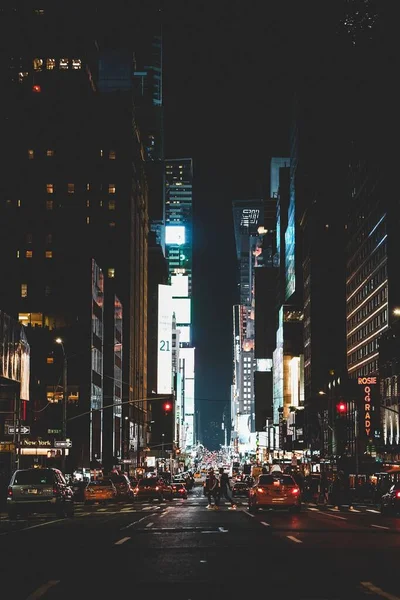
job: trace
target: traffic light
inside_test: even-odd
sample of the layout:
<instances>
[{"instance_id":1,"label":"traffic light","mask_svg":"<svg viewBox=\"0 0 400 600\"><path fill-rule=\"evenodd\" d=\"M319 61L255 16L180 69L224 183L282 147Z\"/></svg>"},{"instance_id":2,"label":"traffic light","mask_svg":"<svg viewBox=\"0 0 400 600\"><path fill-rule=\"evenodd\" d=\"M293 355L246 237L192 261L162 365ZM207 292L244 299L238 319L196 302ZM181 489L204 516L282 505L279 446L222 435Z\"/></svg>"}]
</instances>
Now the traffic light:
<instances>
[{"instance_id":1,"label":"traffic light","mask_svg":"<svg viewBox=\"0 0 400 600\"><path fill-rule=\"evenodd\" d=\"M164 403L163 407L165 415L167 415L171 413L172 409L172 403L168 401Z\"/></svg>"},{"instance_id":2,"label":"traffic light","mask_svg":"<svg viewBox=\"0 0 400 600\"><path fill-rule=\"evenodd\" d=\"M336 405L337 414L341 415L345 414L347 410L347 406L345 402L341 401Z\"/></svg>"}]
</instances>

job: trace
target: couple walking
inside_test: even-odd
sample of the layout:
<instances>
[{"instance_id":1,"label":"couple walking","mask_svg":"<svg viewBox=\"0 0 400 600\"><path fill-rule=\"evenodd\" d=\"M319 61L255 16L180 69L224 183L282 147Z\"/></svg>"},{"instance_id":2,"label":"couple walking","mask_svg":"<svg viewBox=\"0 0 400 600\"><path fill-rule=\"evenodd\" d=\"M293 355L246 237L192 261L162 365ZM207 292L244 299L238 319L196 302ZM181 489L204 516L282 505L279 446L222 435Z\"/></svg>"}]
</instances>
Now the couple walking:
<instances>
[{"instance_id":1,"label":"couple walking","mask_svg":"<svg viewBox=\"0 0 400 600\"><path fill-rule=\"evenodd\" d=\"M228 473L225 473L223 468L219 468L219 479L214 472L214 469L210 468L206 480L206 491L208 499L208 504L207 509L211 509L213 508L218 509L221 497L223 497L229 501L231 505L228 509L235 510L236 506L230 494L229 496L228 490L231 491ZM212 499L214 499L214 507L212 503Z\"/></svg>"}]
</instances>

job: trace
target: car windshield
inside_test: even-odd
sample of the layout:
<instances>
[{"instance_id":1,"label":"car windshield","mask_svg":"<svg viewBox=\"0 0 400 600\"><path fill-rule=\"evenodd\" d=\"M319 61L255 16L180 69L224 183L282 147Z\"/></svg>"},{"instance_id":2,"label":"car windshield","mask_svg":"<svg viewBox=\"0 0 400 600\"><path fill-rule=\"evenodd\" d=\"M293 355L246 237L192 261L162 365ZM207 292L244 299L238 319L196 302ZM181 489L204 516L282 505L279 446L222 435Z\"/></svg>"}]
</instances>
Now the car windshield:
<instances>
[{"instance_id":1,"label":"car windshield","mask_svg":"<svg viewBox=\"0 0 400 600\"><path fill-rule=\"evenodd\" d=\"M19 471L15 474L13 485L21 485L32 484L36 485L45 484L52 484L55 480L55 474L51 471L47 470L35 469L31 470Z\"/></svg>"},{"instance_id":2,"label":"car windshield","mask_svg":"<svg viewBox=\"0 0 400 600\"><path fill-rule=\"evenodd\" d=\"M261 485L270 485L275 483L273 482L278 482L282 485L288 485L293 486L294 482L291 476L287 475L263 475L259 477L258 484Z\"/></svg>"},{"instance_id":3,"label":"car windshield","mask_svg":"<svg viewBox=\"0 0 400 600\"><path fill-rule=\"evenodd\" d=\"M90 488L91 487L94 486L98 486L109 487L113 485L110 479L103 479L101 480L96 480L89 483Z\"/></svg>"}]
</instances>

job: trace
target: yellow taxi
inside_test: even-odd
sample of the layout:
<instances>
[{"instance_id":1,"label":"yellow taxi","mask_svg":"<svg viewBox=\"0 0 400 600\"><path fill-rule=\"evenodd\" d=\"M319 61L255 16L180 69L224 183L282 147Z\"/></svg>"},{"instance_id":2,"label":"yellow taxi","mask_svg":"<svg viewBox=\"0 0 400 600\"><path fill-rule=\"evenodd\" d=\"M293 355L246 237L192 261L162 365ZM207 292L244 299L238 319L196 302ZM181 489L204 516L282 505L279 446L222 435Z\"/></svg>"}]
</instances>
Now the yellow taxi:
<instances>
[{"instance_id":1,"label":"yellow taxi","mask_svg":"<svg viewBox=\"0 0 400 600\"><path fill-rule=\"evenodd\" d=\"M117 490L114 484L110 479L105 478L91 481L87 486L84 491L84 500L85 504L92 504L96 502L110 502L115 500L117 496Z\"/></svg>"},{"instance_id":2,"label":"yellow taxi","mask_svg":"<svg viewBox=\"0 0 400 600\"><path fill-rule=\"evenodd\" d=\"M300 489L291 475L282 473L281 471L274 471L268 474L263 474L259 476L257 482L249 491L249 512L255 513L260 508L267 508L271 509L284 508L288 509L292 512L300 512L301 508L301 494Z\"/></svg>"}]
</instances>

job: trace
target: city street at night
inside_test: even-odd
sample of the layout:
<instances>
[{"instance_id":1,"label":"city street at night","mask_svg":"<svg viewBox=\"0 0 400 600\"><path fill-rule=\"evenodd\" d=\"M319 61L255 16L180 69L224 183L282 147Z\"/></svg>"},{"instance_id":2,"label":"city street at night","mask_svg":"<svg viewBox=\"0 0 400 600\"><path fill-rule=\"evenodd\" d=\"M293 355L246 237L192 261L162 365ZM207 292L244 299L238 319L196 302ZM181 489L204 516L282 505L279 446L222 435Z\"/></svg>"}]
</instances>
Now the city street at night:
<instances>
[{"instance_id":1,"label":"city street at night","mask_svg":"<svg viewBox=\"0 0 400 600\"><path fill-rule=\"evenodd\" d=\"M395 600L400 596L397 573L397 553L400 548L400 519L381 516L375 507L361 506L352 511L306 505L300 514L260 512L253 516L248 513L245 500L239 501L237 511L230 511L223 502L219 511L205 509L207 501L198 486L188 499L162 503L139 503L89 507L77 504L74 518L68 519L40 516L11 522L2 514L0 540L2 593L11 593L14 600L65 598L108 598L128 592L154 599L162 595L170 598L192 600L222 597L238 598L262 591L264 597L271 597L268 591L283 598L310 599L333 599L384 598Z\"/></svg>"}]
</instances>

